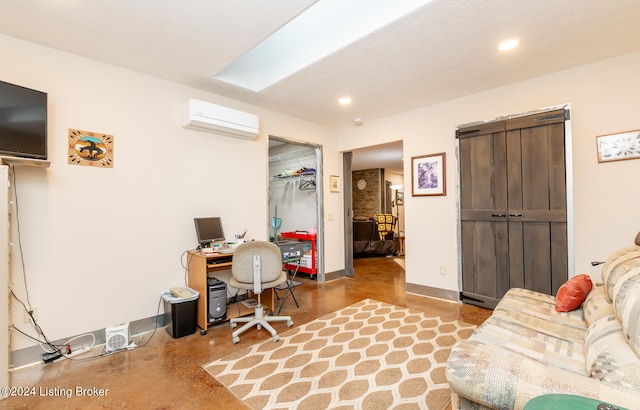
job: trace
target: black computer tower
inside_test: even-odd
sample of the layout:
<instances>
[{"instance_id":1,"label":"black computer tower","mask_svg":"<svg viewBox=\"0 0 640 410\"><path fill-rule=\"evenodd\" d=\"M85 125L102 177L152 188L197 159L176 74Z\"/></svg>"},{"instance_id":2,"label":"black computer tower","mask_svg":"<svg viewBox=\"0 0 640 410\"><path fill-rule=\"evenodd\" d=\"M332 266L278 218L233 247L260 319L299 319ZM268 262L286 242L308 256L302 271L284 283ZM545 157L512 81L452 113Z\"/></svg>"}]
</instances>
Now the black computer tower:
<instances>
[{"instance_id":1,"label":"black computer tower","mask_svg":"<svg viewBox=\"0 0 640 410\"><path fill-rule=\"evenodd\" d=\"M209 322L225 319L226 317L227 293L227 288L226 283L212 277L208 279L208 318Z\"/></svg>"}]
</instances>

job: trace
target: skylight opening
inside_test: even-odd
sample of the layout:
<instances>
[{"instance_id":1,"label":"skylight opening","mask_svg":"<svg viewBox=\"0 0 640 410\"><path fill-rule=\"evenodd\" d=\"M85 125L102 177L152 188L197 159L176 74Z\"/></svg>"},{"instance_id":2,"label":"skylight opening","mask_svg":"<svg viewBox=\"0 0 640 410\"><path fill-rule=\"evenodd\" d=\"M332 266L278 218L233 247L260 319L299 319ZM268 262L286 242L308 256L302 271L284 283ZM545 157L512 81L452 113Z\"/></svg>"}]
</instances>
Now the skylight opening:
<instances>
[{"instance_id":1,"label":"skylight opening","mask_svg":"<svg viewBox=\"0 0 640 410\"><path fill-rule=\"evenodd\" d=\"M426 4L432 0L405 0L401 2L394 2L386 0L320 0L286 25L216 75L216 79L256 92L260 91L337 51Z\"/></svg>"}]
</instances>

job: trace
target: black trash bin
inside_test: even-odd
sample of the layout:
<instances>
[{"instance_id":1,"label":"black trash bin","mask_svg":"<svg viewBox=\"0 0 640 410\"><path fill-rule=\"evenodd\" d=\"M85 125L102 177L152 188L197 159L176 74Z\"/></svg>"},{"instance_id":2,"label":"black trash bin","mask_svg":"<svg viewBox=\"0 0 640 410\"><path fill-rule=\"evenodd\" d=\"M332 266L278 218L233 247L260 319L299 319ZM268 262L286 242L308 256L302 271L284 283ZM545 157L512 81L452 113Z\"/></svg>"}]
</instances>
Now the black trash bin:
<instances>
[{"instance_id":1,"label":"black trash bin","mask_svg":"<svg viewBox=\"0 0 640 410\"><path fill-rule=\"evenodd\" d=\"M163 293L165 329L174 338L178 338L195 333L197 320L197 306L199 293L191 288L186 288L191 292L192 296L187 298L181 298L172 296L170 292Z\"/></svg>"}]
</instances>

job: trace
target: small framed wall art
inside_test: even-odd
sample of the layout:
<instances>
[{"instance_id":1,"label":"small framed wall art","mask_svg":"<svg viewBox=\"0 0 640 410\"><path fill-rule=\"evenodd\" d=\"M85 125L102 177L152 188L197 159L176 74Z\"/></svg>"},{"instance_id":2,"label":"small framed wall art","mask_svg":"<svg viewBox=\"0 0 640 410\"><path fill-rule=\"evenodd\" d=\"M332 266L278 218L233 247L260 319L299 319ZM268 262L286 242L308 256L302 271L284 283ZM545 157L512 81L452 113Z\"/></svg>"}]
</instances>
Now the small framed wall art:
<instances>
[{"instance_id":1,"label":"small framed wall art","mask_svg":"<svg viewBox=\"0 0 640 410\"><path fill-rule=\"evenodd\" d=\"M634 130L620 133L604 135L596 137L597 145L598 163L616 161L640 158L640 130Z\"/></svg>"},{"instance_id":2,"label":"small framed wall art","mask_svg":"<svg viewBox=\"0 0 640 410\"><path fill-rule=\"evenodd\" d=\"M92 166L104 168L113 168L113 150L114 136L106 134L73 129L69 129L68 138L68 164L79 165Z\"/></svg>"},{"instance_id":3,"label":"small framed wall art","mask_svg":"<svg viewBox=\"0 0 640 410\"><path fill-rule=\"evenodd\" d=\"M330 178L330 192L340 192L340 177L335 175L331 175Z\"/></svg>"},{"instance_id":4,"label":"small framed wall art","mask_svg":"<svg viewBox=\"0 0 640 410\"><path fill-rule=\"evenodd\" d=\"M446 152L427 155L412 157L412 196L446 196Z\"/></svg>"}]
</instances>

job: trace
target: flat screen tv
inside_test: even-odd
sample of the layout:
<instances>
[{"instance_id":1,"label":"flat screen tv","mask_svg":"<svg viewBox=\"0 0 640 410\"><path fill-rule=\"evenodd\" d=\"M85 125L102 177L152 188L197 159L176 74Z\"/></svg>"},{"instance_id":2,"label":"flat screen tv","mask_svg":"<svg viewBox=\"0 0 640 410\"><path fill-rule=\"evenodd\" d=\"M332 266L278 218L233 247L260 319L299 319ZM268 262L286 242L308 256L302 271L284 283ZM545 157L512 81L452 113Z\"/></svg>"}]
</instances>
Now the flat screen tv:
<instances>
[{"instance_id":1,"label":"flat screen tv","mask_svg":"<svg viewBox=\"0 0 640 410\"><path fill-rule=\"evenodd\" d=\"M0 81L0 156L11 156L47 160L47 93Z\"/></svg>"},{"instance_id":2,"label":"flat screen tv","mask_svg":"<svg viewBox=\"0 0 640 410\"><path fill-rule=\"evenodd\" d=\"M194 218L197 237L200 245L205 247L213 242L220 241L224 241L225 238L220 217L207 217L203 218Z\"/></svg>"}]
</instances>

